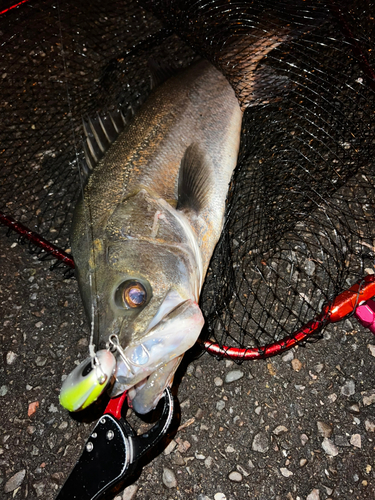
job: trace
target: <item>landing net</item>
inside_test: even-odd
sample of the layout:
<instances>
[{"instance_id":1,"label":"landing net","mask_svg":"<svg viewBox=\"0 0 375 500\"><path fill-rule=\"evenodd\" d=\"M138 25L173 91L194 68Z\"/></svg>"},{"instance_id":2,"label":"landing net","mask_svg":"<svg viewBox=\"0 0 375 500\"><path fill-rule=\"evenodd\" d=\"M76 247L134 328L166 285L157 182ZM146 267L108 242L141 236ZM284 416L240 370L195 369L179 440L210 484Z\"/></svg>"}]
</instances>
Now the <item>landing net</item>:
<instances>
[{"instance_id":1,"label":"landing net","mask_svg":"<svg viewBox=\"0 0 375 500\"><path fill-rule=\"evenodd\" d=\"M373 296L375 214L374 134L375 130L374 9L370 2L293 2L155 1L142 4L132 1L63 1L28 0L11 9L17 2L9 2L0 17L1 65L1 110L0 137L2 168L0 174L0 222L16 230L32 251L74 265L69 252L69 229L80 186L78 164L83 158L82 117L131 106L135 111L151 91L149 59L180 68L186 67L200 55L209 59L228 77L241 103L248 105L244 119L239 160L229 191L225 226L211 263L200 301L207 322L203 337L218 355L227 355L230 346L235 358L268 356L309 337L331 320L339 320L352 313L361 302ZM247 49L275 36L282 36L284 40L254 67L247 63ZM255 69L259 76L250 91L243 84L244 76ZM350 298L342 292L353 287Z\"/></svg>"}]
</instances>

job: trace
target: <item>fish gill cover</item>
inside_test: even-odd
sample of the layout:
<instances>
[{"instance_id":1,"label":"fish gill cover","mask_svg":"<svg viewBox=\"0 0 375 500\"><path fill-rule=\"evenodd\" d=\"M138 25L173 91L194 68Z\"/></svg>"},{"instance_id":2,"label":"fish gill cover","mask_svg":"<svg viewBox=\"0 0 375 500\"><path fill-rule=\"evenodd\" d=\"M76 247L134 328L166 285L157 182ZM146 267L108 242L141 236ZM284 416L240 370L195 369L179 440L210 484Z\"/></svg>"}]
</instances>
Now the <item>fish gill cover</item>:
<instances>
[{"instance_id":1,"label":"fish gill cover","mask_svg":"<svg viewBox=\"0 0 375 500\"><path fill-rule=\"evenodd\" d=\"M374 270L375 200L374 153L374 26L371 2L273 2L175 1L125 2L77 1L55 2L30 0L0 16L2 117L0 127L2 169L0 175L0 210L59 247L69 249L68 235L73 209L80 191L79 164L83 159L82 118L121 108L126 114L130 104L135 111L151 91L149 59L178 68L187 67L198 55L208 58L228 77L242 105L246 106L239 159L229 191L225 226L210 266L200 303L206 319L205 336L221 344L244 348L268 344L292 334L322 311L325 303ZM255 62L258 43L270 43L277 34L284 40L261 61ZM255 70L257 76L249 86L247 78Z\"/></svg>"}]
</instances>

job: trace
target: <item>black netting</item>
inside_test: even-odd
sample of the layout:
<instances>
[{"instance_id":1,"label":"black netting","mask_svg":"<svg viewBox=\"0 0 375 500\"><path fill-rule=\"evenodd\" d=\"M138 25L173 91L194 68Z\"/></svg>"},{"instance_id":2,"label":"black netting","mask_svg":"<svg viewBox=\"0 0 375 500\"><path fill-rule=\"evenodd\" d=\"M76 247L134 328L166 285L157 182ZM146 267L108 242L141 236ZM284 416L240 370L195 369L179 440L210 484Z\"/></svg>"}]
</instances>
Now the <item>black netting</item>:
<instances>
[{"instance_id":1,"label":"black netting","mask_svg":"<svg viewBox=\"0 0 375 500\"><path fill-rule=\"evenodd\" d=\"M345 7L342 2L247 2L201 1L195 2L169 1L147 2L145 11L137 2L55 2L30 0L0 17L2 72L1 76L2 115L0 136L3 165L0 181L1 210L61 246L68 247L68 233L72 212L79 188L78 162L82 155L82 116L93 116L98 111L138 106L150 92L149 58L185 68L198 54L208 58L226 74L242 103L251 104L245 113L239 162L230 188L225 228L211 264L202 295L201 305L207 320L206 334L221 344L244 347L266 344L291 334L318 314L326 302L374 269L375 206L374 145L374 34L373 7L370 2L356 1ZM249 61L249 45L253 59L259 43L282 42L256 65ZM243 83L255 67L257 76L248 86Z\"/></svg>"},{"instance_id":2,"label":"black netting","mask_svg":"<svg viewBox=\"0 0 375 500\"><path fill-rule=\"evenodd\" d=\"M68 236L72 213L79 189L79 174L77 163L83 156L82 139L82 116L94 116L101 111L132 106L136 109L150 91L149 57L164 60L168 52L168 59L177 66L188 65L194 56L192 51L150 14L140 8L136 2L117 2L105 7L101 1L55 2L31 1L5 14L1 19L2 70L1 81L2 113L0 136L3 166L0 189L0 209L61 246L68 246Z\"/></svg>"}]
</instances>

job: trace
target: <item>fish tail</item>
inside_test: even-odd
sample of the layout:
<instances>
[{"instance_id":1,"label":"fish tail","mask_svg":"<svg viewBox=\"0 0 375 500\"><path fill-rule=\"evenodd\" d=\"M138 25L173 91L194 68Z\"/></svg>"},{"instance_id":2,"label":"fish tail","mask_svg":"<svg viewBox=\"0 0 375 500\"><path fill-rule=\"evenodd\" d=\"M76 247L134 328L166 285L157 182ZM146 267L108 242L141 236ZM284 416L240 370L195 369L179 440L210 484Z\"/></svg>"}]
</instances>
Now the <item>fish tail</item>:
<instances>
[{"instance_id":1,"label":"fish tail","mask_svg":"<svg viewBox=\"0 0 375 500\"><path fill-rule=\"evenodd\" d=\"M184 0L177 0L172 3L168 0L155 0L147 3L154 13L173 29L200 55L208 60L224 74L233 88L243 112L248 106L280 100L293 85L286 75L278 75L274 69L265 63L271 53L284 43L288 43L302 34L308 33L320 25L330 17L329 11L324 4L315 0L295 0L291 2L276 2L272 0L257 2L242 0L231 1L211 0L213 1L198 0L189 4Z\"/></svg>"},{"instance_id":2,"label":"fish tail","mask_svg":"<svg viewBox=\"0 0 375 500\"><path fill-rule=\"evenodd\" d=\"M284 76L279 75L270 67L264 64L267 55L290 38L290 28L281 26L276 30L267 31L256 29L249 33L234 34L223 46L220 59L228 62L220 65L220 69L231 84L234 90L242 111L248 107L277 100L289 86L289 80Z\"/></svg>"}]
</instances>

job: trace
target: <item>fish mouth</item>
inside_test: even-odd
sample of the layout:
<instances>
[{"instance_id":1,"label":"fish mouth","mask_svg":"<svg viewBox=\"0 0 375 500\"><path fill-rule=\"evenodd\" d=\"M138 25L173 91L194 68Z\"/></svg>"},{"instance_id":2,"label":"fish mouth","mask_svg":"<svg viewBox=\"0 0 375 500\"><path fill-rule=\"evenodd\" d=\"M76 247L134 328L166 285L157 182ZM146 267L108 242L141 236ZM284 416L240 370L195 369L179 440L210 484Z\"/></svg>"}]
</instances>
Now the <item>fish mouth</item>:
<instances>
[{"instance_id":1,"label":"fish mouth","mask_svg":"<svg viewBox=\"0 0 375 500\"><path fill-rule=\"evenodd\" d=\"M123 349L117 345L117 366L115 376L115 382L112 388L110 396L114 397L128 390L128 403L137 413L144 414L155 408L166 387L172 385L174 374L184 353L193 346L198 338L204 323L203 315L197 303L189 299L180 303L167 313L161 308L152 320L143 338L141 343L129 346Z\"/></svg>"}]
</instances>

